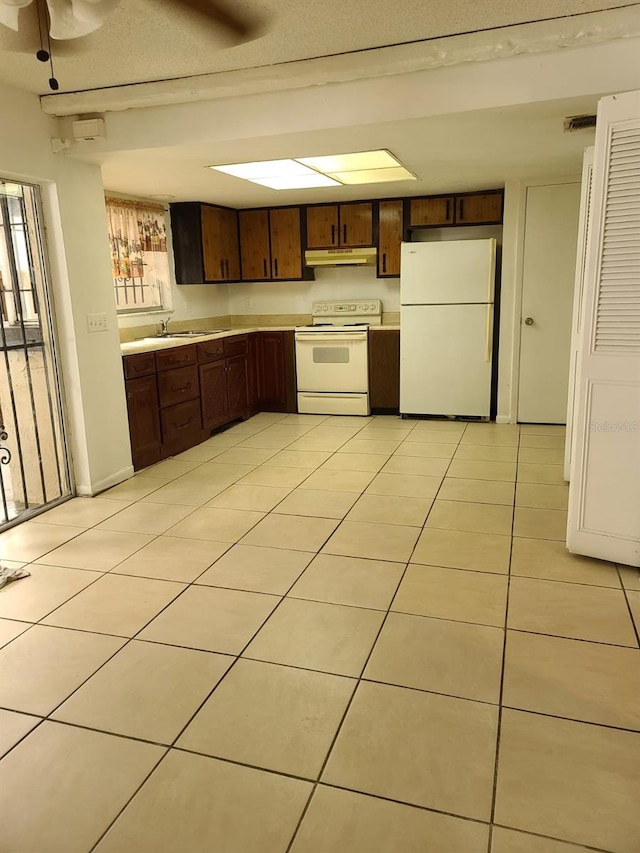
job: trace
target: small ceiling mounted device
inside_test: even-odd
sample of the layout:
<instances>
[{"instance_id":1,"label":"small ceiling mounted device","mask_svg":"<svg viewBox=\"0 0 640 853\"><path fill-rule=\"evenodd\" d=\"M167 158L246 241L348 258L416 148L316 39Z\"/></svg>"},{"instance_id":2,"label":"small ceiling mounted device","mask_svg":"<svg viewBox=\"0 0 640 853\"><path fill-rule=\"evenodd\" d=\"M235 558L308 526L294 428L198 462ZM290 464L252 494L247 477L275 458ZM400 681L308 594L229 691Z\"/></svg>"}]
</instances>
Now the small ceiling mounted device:
<instances>
[{"instance_id":1,"label":"small ceiling mounted device","mask_svg":"<svg viewBox=\"0 0 640 853\"><path fill-rule=\"evenodd\" d=\"M22 47L16 48L21 52L33 52L39 61L50 64L51 74L49 81L50 88L55 91L59 89L59 84L53 73L53 59L52 43L53 39L56 54L64 53L66 44L96 31L101 27L116 4L118 0L0 0L0 24L24 35ZM225 0L164 0L174 6L178 7L207 22L209 26L223 30L235 43L253 38L259 29L257 21L250 21L232 10L232 4L227 5Z\"/></svg>"},{"instance_id":2,"label":"small ceiling mounted device","mask_svg":"<svg viewBox=\"0 0 640 853\"><path fill-rule=\"evenodd\" d=\"M563 128L564 132L573 132L584 129L595 128L596 124L596 115L586 114L577 116L565 117Z\"/></svg>"}]
</instances>

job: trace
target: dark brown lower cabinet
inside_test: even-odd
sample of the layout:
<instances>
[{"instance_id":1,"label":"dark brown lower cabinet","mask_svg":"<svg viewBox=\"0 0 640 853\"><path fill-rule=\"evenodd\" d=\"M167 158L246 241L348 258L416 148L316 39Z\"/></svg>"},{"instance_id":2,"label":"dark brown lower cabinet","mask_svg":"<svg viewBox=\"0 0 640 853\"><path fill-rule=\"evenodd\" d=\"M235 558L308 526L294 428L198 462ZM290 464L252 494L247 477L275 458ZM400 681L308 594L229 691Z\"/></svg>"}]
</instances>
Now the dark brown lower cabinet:
<instances>
[{"instance_id":1,"label":"dark brown lower cabinet","mask_svg":"<svg viewBox=\"0 0 640 853\"><path fill-rule=\"evenodd\" d=\"M183 451L207 438L213 430L240 418L246 418L259 411L296 412L296 394L294 332L273 331L240 335L210 341L189 347L162 350L160 359L152 354L139 354L123 357L125 378L146 371L149 375L125 380L133 461L136 470Z\"/></svg>"},{"instance_id":2,"label":"dark brown lower cabinet","mask_svg":"<svg viewBox=\"0 0 640 853\"><path fill-rule=\"evenodd\" d=\"M163 409L160 411L162 432L162 456L167 457L183 451L200 442L202 436L200 400L196 399Z\"/></svg>"},{"instance_id":3,"label":"dark brown lower cabinet","mask_svg":"<svg viewBox=\"0 0 640 853\"><path fill-rule=\"evenodd\" d=\"M395 413L399 412L400 348L400 330L379 330L369 332L369 370L370 404L372 411L380 413Z\"/></svg>"},{"instance_id":4,"label":"dark brown lower cabinet","mask_svg":"<svg viewBox=\"0 0 640 853\"><path fill-rule=\"evenodd\" d=\"M258 390L260 410L266 411L295 413L297 409L295 363L294 331L261 331L259 335L258 362Z\"/></svg>"},{"instance_id":5,"label":"dark brown lower cabinet","mask_svg":"<svg viewBox=\"0 0 640 853\"><path fill-rule=\"evenodd\" d=\"M228 413L226 367L224 359L199 366L201 395L202 423L204 430L211 430L229 421Z\"/></svg>"},{"instance_id":6,"label":"dark brown lower cabinet","mask_svg":"<svg viewBox=\"0 0 640 853\"><path fill-rule=\"evenodd\" d=\"M161 458L161 439L158 396L155 373L143 378L126 380L126 395L129 423L133 464L136 470L153 464Z\"/></svg>"},{"instance_id":7,"label":"dark brown lower cabinet","mask_svg":"<svg viewBox=\"0 0 640 853\"><path fill-rule=\"evenodd\" d=\"M229 420L233 420L238 418L247 416L248 408L247 363L247 355L237 355L226 359L226 375L228 410Z\"/></svg>"},{"instance_id":8,"label":"dark brown lower cabinet","mask_svg":"<svg viewBox=\"0 0 640 853\"><path fill-rule=\"evenodd\" d=\"M258 370L260 346L260 333L252 333L247 336L247 379L248 409L250 415L256 414L259 410L259 383Z\"/></svg>"}]
</instances>

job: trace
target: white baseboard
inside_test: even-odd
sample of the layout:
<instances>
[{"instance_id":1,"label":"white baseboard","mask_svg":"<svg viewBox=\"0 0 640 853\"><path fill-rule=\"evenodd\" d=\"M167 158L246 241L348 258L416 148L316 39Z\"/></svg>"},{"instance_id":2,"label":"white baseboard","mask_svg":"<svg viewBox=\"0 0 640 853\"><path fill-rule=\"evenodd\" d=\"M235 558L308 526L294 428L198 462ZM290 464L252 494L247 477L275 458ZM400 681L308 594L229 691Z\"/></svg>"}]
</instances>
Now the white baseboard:
<instances>
[{"instance_id":1,"label":"white baseboard","mask_svg":"<svg viewBox=\"0 0 640 853\"><path fill-rule=\"evenodd\" d=\"M512 421L510 417L506 415L498 415L496 418L496 423L501 424L507 424L514 423L516 422Z\"/></svg>"},{"instance_id":2,"label":"white baseboard","mask_svg":"<svg viewBox=\"0 0 640 853\"><path fill-rule=\"evenodd\" d=\"M76 484L76 493L81 496L94 496L128 479L133 476L134 472L133 466L130 465L96 483L86 484Z\"/></svg>"}]
</instances>

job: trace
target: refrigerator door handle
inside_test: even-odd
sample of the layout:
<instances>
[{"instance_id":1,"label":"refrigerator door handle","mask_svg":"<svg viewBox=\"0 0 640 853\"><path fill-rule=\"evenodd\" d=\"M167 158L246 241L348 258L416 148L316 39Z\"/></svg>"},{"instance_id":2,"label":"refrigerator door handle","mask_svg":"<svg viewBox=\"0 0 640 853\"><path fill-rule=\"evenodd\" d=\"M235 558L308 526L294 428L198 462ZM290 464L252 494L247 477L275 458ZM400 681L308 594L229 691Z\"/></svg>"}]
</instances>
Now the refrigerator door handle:
<instances>
[{"instance_id":1,"label":"refrigerator door handle","mask_svg":"<svg viewBox=\"0 0 640 853\"><path fill-rule=\"evenodd\" d=\"M492 332L493 330L493 311L494 307L493 303L488 303L487 306L486 331L485 350L485 362L491 362L493 336Z\"/></svg>"}]
</instances>

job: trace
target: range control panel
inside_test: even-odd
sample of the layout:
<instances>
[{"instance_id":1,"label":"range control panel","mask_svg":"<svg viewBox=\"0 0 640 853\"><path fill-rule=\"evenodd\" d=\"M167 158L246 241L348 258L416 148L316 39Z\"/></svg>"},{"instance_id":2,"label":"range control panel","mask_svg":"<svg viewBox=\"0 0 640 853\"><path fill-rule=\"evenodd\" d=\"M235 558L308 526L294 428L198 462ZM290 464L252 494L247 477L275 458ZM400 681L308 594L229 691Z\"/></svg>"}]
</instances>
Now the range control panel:
<instances>
[{"instance_id":1,"label":"range control panel","mask_svg":"<svg viewBox=\"0 0 640 853\"><path fill-rule=\"evenodd\" d=\"M381 324L382 304L380 299L365 299L363 300L335 301L314 301L312 307L312 314L314 322L322 321L339 323L343 317L346 323L361 322L376 325Z\"/></svg>"}]
</instances>

